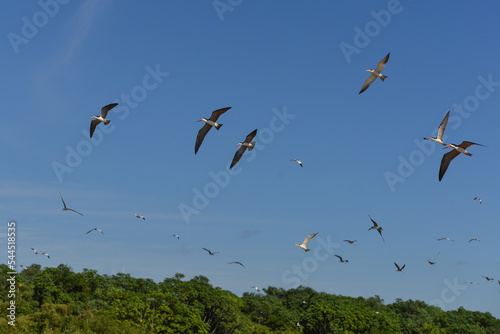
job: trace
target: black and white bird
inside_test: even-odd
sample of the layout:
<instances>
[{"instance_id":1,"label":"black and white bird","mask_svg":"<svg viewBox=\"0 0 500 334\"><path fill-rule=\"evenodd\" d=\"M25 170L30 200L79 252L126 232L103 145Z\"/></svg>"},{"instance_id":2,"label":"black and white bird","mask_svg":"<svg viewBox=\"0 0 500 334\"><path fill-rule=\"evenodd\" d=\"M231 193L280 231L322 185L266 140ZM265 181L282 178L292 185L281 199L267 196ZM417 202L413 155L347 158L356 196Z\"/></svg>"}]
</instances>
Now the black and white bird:
<instances>
[{"instance_id":1,"label":"black and white bird","mask_svg":"<svg viewBox=\"0 0 500 334\"><path fill-rule=\"evenodd\" d=\"M488 281L490 282L494 280L494 278L486 277L488 276L483 276L483 278L484 278Z\"/></svg>"},{"instance_id":2,"label":"black and white bird","mask_svg":"<svg viewBox=\"0 0 500 334\"><path fill-rule=\"evenodd\" d=\"M45 252L41 252L41 254L47 256L48 258L49 260L50 258L49 254Z\"/></svg>"},{"instance_id":3,"label":"black and white bird","mask_svg":"<svg viewBox=\"0 0 500 334\"><path fill-rule=\"evenodd\" d=\"M241 262L235 261L227 263L230 264L238 264L242 266L243 268L244 266Z\"/></svg>"},{"instance_id":4,"label":"black and white bird","mask_svg":"<svg viewBox=\"0 0 500 334\"><path fill-rule=\"evenodd\" d=\"M370 87L369 86L377 79L375 78L380 78L383 82L387 76L381 74L382 70L389 60L390 52L378 63L378 64L374 71L373 69L365 70L371 73L371 75L366 79L359 93L360 94Z\"/></svg>"},{"instance_id":5,"label":"black and white bird","mask_svg":"<svg viewBox=\"0 0 500 334\"><path fill-rule=\"evenodd\" d=\"M405 267L405 265L404 265L401 267L400 268L398 264L394 262L394 264L396 267L397 268L396 271L401 272L402 272Z\"/></svg>"},{"instance_id":6,"label":"black and white bird","mask_svg":"<svg viewBox=\"0 0 500 334\"><path fill-rule=\"evenodd\" d=\"M39 254L39 253L36 249L32 248L31 248L34 252L35 254Z\"/></svg>"},{"instance_id":7,"label":"black and white bird","mask_svg":"<svg viewBox=\"0 0 500 334\"><path fill-rule=\"evenodd\" d=\"M337 255L333 255L339 258L339 262L342 263L347 263L348 261L349 260L344 260L341 256Z\"/></svg>"},{"instance_id":8,"label":"black and white bird","mask_svg":"<svg viewBox=\"0 0 500 334\"><path fill-rule=\"evenodd\" d=\"M357 242L357 240L343 240L343 241L348 243L352 245L355 245L355 242Z\"/></svg>"},{"instance_id":9,"label":"black and white bird","mask_svg":"<svg viewBox=\"0 0 500 334\"><path fill-rule=\"evenodd\" d=\"M117 103L112 103L105 106L101 109L101 113L98 117L97 115L92 117L93 120L91 121L90 128L90 138L93 138L92 137L97 125L102 122L106 125L110 123L110 120L106 120L107 115L108 111L112 109L119 104Z\"/></svg>"},{"instance_id":10,"label":"black and white bird","mask_svg":"<svg viewBox=\"0 0 500 334\"><path fill-rule=\"evenodd\" d=\"M428 260L428 263L433 266L437 263L430 260Z\"/></svg>"},{"instance_id":11,"label":"black and white bird","mask_svg":"<svg viewBox=\"0 0 500 334\"><path fill-rule=\"evenodd\" d=\"M423 139L425 140L429 140L434 141L442 145L446 146L448 144L445 144L442 140L448 120L450 112L450 109L445 116L438 129L438 132L436 137L426 138Z\"/></svg>"},{"instance_id":12,"label":"black and white bird","mask_svg":"<svg viewBox=\"0 0 500 334\"><path fill-rule=\"evenodd\" d=\"M259 292L262 290L256 286L252 286L251 288L253 288L257 291L255 292Z\"/></svg>"},{"instance_id":13,"label":"black and white bird","mask_svg":"<svg viewBox=\"0 0 500 334\"><path fill-rule=\"evenodd\" d=\"M293 159L290 161L294 161L297 162L302 168L303 166L303 165L300 159Z\"/></svg>"},{"instance_id":14,"label":"black and white bird","mask_svg":"<svg viewBox=\"0 0 500 334\"><path fill-rule=\"evenodd\" d=\"M204 139L206 135L212 127L214 127L218 130L224 124L220 124L216 122L219 117L224 113L232 107L225 107L227 108L223 108L213 111L209 119L203 118L197 121L198 122L202 121L206 123L205 124L199 131L196 139L195 148L195 154L196 154Z\"/></svg>"},{"instance_id":15,"label":"black and white bird","mask_svg":"<svg viewBox=\"0 0 500 334\"><path fill-rule=\"evenodd\" d=\"M382 229L383 231L382 227L381 227L372 219L370 215L369 216L370 219L374 225L373 227L369 228L369 230L367 231L374 229L378 231L383 241L385 242L385 241L382 235Z\"/></svg>"},{"instance_id":16,"label":"black and white bird","mask_svg":"<svg viewBox=\"0 0 500 334\"><path fill-rule=\"evenodd\" d=\"M98 228L94 228L85 233L87 234L91 233L93 231L98 231L102 233L103 234L104 234L102 230Z\"/></svg>"},{"instance_id":17,"label":"black and white bird","mask_svg":"<svg viewBox=\"0 0 500 334\"><path fill-rule=\"evenodd\" d=\"M307 248L307 246L310 240L315 237L318 233L319 232L317 232L310 235L305 238L302 244L295 243L295 245L299 247L304 250L306 252L311 250Z\"/></svg>"},{"instance_id":18,"label":"black and white bird","mask_svg":"<svg viewBox=\"0 0 500 334\"><path fill-rule=\"evenodd\" d=\"M61 199L63 203L63 211L72 211L82 216L84 215L79 212L75 210L68 208L67 207L65 202L60 192L59 192Z\"/></svg>"},{"instance_id":19,"label":"black and white bird","mask_svg":"<svg viewBox=\"0 0 500 334\"><path fill-rule=\"evenodd\" d=\"M440 167L439 174L439 181L441 181L451 162L455 158L461 153L466 154L464 155L473 156L466 149L472 145L485 146L483 145L467 141L463 141L460 145L449 144L444 147L449 148L453 148L453 150L443 155Z\"/></svg>"},{"instance_id":20,"label":"black and white bird","mask_svg":"<svg viewBox=\"0 0 500 334\"><path fill-rule=\"evenodd\" d=\"M137 218L141 219L141 217L144 221L145 219L145 217L136 213L132 214Z\"/></svg>"},{"instance_id":21,"label":"black and white bird","mask_svg":"<svg viewBox=\"0 0 500 334\"><path fill-rule=\"evenodd\" d=\"M480 204L482 204L482 199L478 197L475 197L474 200L479 200Z\"/></svg>"},{"instance_id":22,"label":"black and white bird","mask_svg":"<svg viewBox=\"0 0 500 334\"><path fill-rule=\"evenodd\" d=\"M255 141L252 142L253 138L255 137L257 133L257 129L256 129L248 135L247 136L244 142L241 142L236 145L241 145L241 149L240 147L235 154L231 164L230 169L232 169L239 161L246 150L248 148L249 152L253 149L255 145Z\"/></svg>"},{"instance_id":23,"label":"black and white bird","mask_svg":"<svg viewBox=\"0 0 500 334\"><path fill-rule=\"evenodd\" d=\"M209 253L209 255L215 256L214 255L218 253L220 252L212 252L209 250L205 248L201 248L203 249Z\"/></svg>"},{"instance_id":24,"label":"black and white bird","mask_svg":"<svg viewBox=\"0 0 500 334\"><path fill-rule=\"evenodd\" d=\"M172 237L177 237L175 238L180 239L180 236L176 234L173 234Z\"/></svg>"}]
</instances>

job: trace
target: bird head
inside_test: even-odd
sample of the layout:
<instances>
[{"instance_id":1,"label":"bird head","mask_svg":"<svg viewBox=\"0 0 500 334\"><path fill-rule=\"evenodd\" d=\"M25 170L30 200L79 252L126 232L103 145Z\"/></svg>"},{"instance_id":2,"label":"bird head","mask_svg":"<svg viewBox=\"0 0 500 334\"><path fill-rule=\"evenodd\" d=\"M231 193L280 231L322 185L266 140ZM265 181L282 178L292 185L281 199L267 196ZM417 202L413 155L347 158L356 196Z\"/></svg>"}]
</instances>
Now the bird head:
<instances>
[{"instance_id":1,"label":"bird head","mask_svg":"<svg viewBox=\"0 0 500 334\"><path fill-rule=\"evenodd\" d=\"M208 120L204 118L201 119L196 121L198 122L202 121L206 122Z\"/></svg>"},{"instance_id":2,"label":"bird head","mask_svg":"<svg viewBox=\"0 0 500 334\"><path fill-rule=\"evenodd\" d=\"M242 145L241 141L240 143L237 143L236 146L241 146Z\"/></svg>"},{"instance_id":3,"label":"bird head","mask_svg":"<svg viewBox=\"0 0 500 334\"><path fill-rule=\"evenodd\" d=\"M369 70L365 70L372 73L373 73L373 69L367 69Z\"/></svg>"},{"instance_id":4,"label":"bird head","mask_svg":"<svg viewBox=\"0 0 500 334\"><path fill-rule=\"evenodd\" d=\"M300 246L300 244L296 243L295 242L295 246Z\"/></svg>"}]
</instances>

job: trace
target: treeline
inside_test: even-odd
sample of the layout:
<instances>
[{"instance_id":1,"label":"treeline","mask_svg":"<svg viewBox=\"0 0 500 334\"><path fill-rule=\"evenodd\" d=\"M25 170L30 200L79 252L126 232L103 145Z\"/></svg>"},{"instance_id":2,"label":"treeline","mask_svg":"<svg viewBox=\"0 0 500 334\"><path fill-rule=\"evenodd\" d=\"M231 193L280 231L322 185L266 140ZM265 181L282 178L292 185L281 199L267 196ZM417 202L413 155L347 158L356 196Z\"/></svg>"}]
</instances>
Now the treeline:
<instances>
[{"instance_id":1,"label":"treeline","mask_svg":"<svg viewBox=\"0 0 500 334\"><path fill-rule=\"evenodd\" d=\"M418 300L398 300L388 306L377 296L366 299L361 297L355 298L318 292L306 286L287 290L270 286L261 292L245 293L241 298L230 292L211 285L206 277L198 276L184 281L184 275L178 274L159 283L150 279L134 278L128 274L100 275L94 270L85 269L80 273L74 273L70 267L61 264L56 268L42 268L35 264L24 269L17 275L16 312L15 328L9 325L7 316L9 282L7 272L12 271L5 265L0 265L0 280L3 292L0 298L3 317L0 321L0 333L195 333L385 333L500 333L500 321L488 313L468 311L462 308L447 312Z\"/></svg>"}]
</instances>

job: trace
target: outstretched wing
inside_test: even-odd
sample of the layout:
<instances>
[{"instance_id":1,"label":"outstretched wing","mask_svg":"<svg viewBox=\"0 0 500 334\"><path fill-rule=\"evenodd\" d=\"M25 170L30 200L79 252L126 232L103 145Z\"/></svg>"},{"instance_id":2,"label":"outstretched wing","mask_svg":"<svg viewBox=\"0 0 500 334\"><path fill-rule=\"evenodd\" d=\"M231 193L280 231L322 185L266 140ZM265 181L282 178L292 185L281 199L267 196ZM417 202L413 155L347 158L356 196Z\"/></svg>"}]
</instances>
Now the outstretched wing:
<instances>
[{"instance_id":1,"label":"outstretched wing","mask_svg":"<svg viewBox=\"0 0 500 334\"><path fill-rule=\"evenodd\" d=\"M227 108L223 108L213 111L211 115L210 120L214 121L214 122L224 113L232 107L225 107Z\"/></svg>"},{"instance_id":2,"label":"outstretched wing","mask_svg":"<svg viewBox=\"0 0 500 334\"><path fill-rule=\"evenodd\" d=\"M471 146L473 145L484 146L486 145L483 145L467 141L464 141L458 146L463 148L466 149Z\"/></svg>"},{"instance_id":3,"label":"outstretched wing","mask_svg":"<svg viewBox=\"0 0 500 334\"><path fill-rule=\"evenodd\" d=\"M460 152L454 149L453 150L443 155L443 156L440 167L439 174L439 181L441 181L452 160L460 154ZM462 142L461 146L463 144Z\"/></svg>"},{"instance_id":4,"label":"outstretched wing","mask_svg":"<svg viewBox=\"0 0 500 334\"><path fill-rule=\"evenodd\" d=\"M369 88L370 85L374 82L377 77L376 75L372 73L366 80L363 85L359 93L357 94L360 94Z\"/></svg>"},{"instance_id":5,"label":"outstretched wing","mask_svg":"<svg viewBox=\"0 0 500 334\"><path fill-rule=\"evenodd\" d=\"M204 139L206 135L212 127L213 126L205 122L205 125L199 130L196 141L195 148L195 154L196 154Z\"/></svg>"},{"instance_id":6,"label":"outstretched wing","mask_svg":"<svg viewBox=\"0 0 500 334\"><path fill-rule=\"evenodd\" d=\"M72 211L82 216L83 216L83 214L77 211L72 209L68 209L68 211Z\"/></svg>"},{"instance_id":7,"label":"outstretched wing","mask_svg":"<svg viewBox=\"0 0 500 334\"><path fill-rule=\"evenodd\" d=\"M91 121L90 128L90 138L92 138L92 137L97 125L102 121L95 119Z\"/></svg>"},{"instance_id":8,"label":"outstretched wing","mask_svg":"<svg viewBox=\"0 0 500 334\"><path fill-rule=\"evenodd\" d=\"M246 150L248 148L245 146L241 146L237 151L235 154L231 164L230 169L232 169L239 161Z\"/></svg>"},{"instance_id":9,"label":"outstretched wing","mask_svg":"<svg viewBox=\"0 0 500 334\"><path fill-rule=\"evenodd\" d=\"M64 209L67 209L66 205L63 199L61 194L60 193L59 191L60 196L64 206Z\"/></svg>"},{"instance_id":10,"label":"outstretched wing","mask_svg":"<svg viewBox=\"0 0 500 334\"><path fill-rule=\"evenodd\" d=\"M374 225L375 228L379 227L378 226L378 224L372 219L370 215L369 216L370 219Z\"/></svg>"},{"instance_id":11,"label":"outstretched wing","mask_svg":"<svg viewBox=\"0 0 500 334\"><path fill-rule=\"evenodd\" d=\"M247 136L245 140L246 143L251 143L253 139L256 135L257 131L257 129L256 129L248 135Z\"/></svg>"},{"instance_id":12,"label":"outstretched wing","mask_svg":"<svg viewBox=\"0 0 500 334\"><path fill-rule=\"evenodd\" d=\"M387 63L389 59L390 55L390 51L377 65L376 69L375 70L376 72L381 73L384 67Z\"/></svg>"},{"instance_id":13,"label":"outstretched wing","mask_svg":"<svg viewBox=\"0 0 500 334\"><path fill-rule=\"evenodd\" d=\"M438 139L442 140L443 134L444 136L445 129L447 125L448 120L450 112L450 109L445 116L439 127L438 131L437 138Z\"/></svg>"},{"instance_id":14,"label":"outstretched wing","mask_svg":"<svg viewBox=\"0 0 500 334\"><path fill-rule=\"evenodd\" d=\"M101 109L101 117L106 118L107 116L108 111L112 109L119 104L117 103L113 103L105 106Z\"/></svg>"},{"instance_id":15,"label":"outstretched wing","mask_svg":"<svg viewBox=\"0 0 500 334\"><path fill-rule=\"evenodd\" d=\"M318 232L314 233L308 236L304 239L303 245L306 246L307 246L308 242L318 234Z\"/></svg>"}]
</instances>

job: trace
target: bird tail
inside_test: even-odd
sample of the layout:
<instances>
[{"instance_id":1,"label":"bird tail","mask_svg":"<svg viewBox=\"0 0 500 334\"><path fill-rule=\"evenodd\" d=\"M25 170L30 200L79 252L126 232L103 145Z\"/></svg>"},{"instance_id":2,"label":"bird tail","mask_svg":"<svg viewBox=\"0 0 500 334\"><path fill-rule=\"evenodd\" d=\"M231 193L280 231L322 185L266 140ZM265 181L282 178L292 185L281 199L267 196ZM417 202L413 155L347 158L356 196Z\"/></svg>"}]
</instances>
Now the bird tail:
<instances>
[{"instance_id":1,"label":"bird tail","mask_svg":"<svg viewBox=\"0 0 500 334\"><path fill-rule=\"evenodd\" d=\"M248 147L249 152L250 151L253 150L253 149L255 145L255 141L251 142L251 144L253 146Z\"/></svg>"},{"instance_id":2,"label":"bird tail","mask_svg":"<svg viewBox=\"0 0 500 334\"><path fill-rule=\"evenodd\" d=\"M223 124L215 124L215 127L218 131L219 129Z\"/></svg>"},{"instance_id":3,"label":"bird tail","mask_svg":"<svg viewBox=\"0 0 500 334\"><path fill-rule=\"evenodd\" d=\"M104 124L106 125L110 123L110 120L104 120Z\"/></svg>"},{"instance_id":4,"label":"bird tail","mask_svg":"<svg viewBox=\"0 0 500 334\"><path fill-rule=\"evenodd\" d=\"M310 251L310 249L305 249L305 253L306 252Z\"/></svg>"},{"instance_id":5,"label":"bird tail","mask_svg":"<svg viewBox=\"0 0 500 334\"><path fill-rule=\"evenodd\" d=\"M388 77L384 75L383 75L379 78L383 81Z\"/></svg>"}]
</instances>

